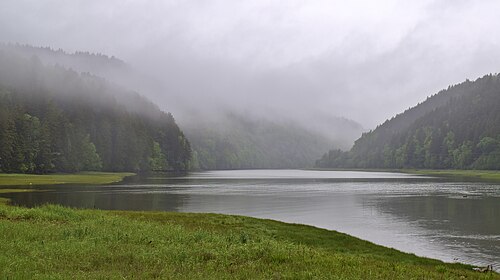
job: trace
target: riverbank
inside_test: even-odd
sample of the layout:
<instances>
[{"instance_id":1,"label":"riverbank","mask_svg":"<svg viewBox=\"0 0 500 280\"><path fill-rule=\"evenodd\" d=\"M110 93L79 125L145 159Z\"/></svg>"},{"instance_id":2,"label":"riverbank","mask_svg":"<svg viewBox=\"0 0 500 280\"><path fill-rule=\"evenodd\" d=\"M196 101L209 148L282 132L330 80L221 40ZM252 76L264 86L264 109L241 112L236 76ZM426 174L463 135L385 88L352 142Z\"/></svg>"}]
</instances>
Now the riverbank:
<instances>
[{"instance_id":1,"label":"riverbank","mask_svg":"<svg viewBox=\"0 0 500 280\"><path fill-rule=\"evenodd\" d=\"M80 172L82 173L66 174L47 174L43 175L27 174L10 174L0 173L0 186L18 186L41 185L77 184L83 184L98 185L115 183L121 181L126 177L136 175L133 173L122 173L100 172Z\"/></svg>"},{"instance_id":2,"label":"riverbank","mask_svg":"<svg viewBox=\"0 0 500 280\"><path fill-rule=\"evenodd\" d=\"M356 168L347 169L339 168L312 168L310 169L304 169L307 170L330 171L351 171L374 172L386 172L401 173L430 176L441 177L453 178L463 180L481 181L500 182L500 170L455 170L449 169L374 169L366 168L368 169Z\"/></svg>"},{"instance_id":3,"label":"riverbank","mask_svg":"<svg viewBox=\"0 0 500 280\"><path fill-rule=\"evenodd\" d=\"M64 278L70 275L74 279L103 278L109 279L133 278L140 279L163 278L188 279L279 279L284 278L307 279L319 278L362 279L465 279L500 279L498 274L473 272L470 266L459 264L448 264L440 261L418 257L387 248L340 233L308 226L239 216L158 212L138 212L71 209L59 206L45 206L31 209L4 205L0 205L0 278Z\"/></svg>"},{"instance_id":4,"label":"riverbank","mask_svg":"<svg viewBox=\"0 0 500 280\"><path fill-rule=\"evenodd\" d=\"M496 170L427 170L409 169L407 170L405 169L400 171L402 172L412 174L432 176L440 177L455 178L463 180L478 180L485 181L500 182L500 171Z\"/></svg>"}]
</instances>

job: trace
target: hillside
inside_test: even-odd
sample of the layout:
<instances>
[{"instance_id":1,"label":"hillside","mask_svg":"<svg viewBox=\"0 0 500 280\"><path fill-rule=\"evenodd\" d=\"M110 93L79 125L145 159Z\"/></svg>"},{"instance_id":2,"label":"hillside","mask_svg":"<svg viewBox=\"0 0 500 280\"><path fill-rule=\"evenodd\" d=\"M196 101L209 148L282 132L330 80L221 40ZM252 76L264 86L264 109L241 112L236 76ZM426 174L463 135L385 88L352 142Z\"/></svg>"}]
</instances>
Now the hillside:
<instances>
[{"instance_id":1,"label":"hillside","mask_svg":"<svg viewBox=\"0 0 500 280\"><path fill-rule=\"evenodd\" d=\"M5 47L0 49L0 171L5 172L36 173L61 172L74 172L84 170L125 171L141 172L151 170L186 170L189 166L190 146L171 114L163 112L155 105L135 92L128 91L101 78L88 73L79 73L61 66L44 65L38 56L34 55L28 58Z\"/></svg>"},{"instance_id":2,"label":"hillside","mask_svg":"<svg viewBox=\"0 0 500 280\"><path fill-rule=\"evenodd\" d=\"M216 112L207 112L203 110L190 111L176 116L179 124L191 143L194 153L193 167L201 169L275 168L296 168L313 166L315 161L324 151L333 148L350 148L354 140L361 135L363 128L356 122L342 118L309 114L310 120L303 119L299 122L296 116L286 116L281 120L274 120L264 117L251 117L241 113L237 114L227 108ZM0 50L4 50L29 60L33 57L37 57L41 64L50 67L71 69L83 76L96 75L123 87L138 89L153 96L172 94L168 89L168 79L162 84L158 84L154 79L142 76L129 65L118 58L85 52L70 53L45 47L37 47L15 44L0 44ZM151 104L144 104L146 100L130 92L120 92L120 103L132 111L138 111L142 114L151 114L158 111L157 107ZM176 107L177 111L184 111Z\"/></svg>"},{"instance_id":3,"label":"hillside","mask_svg":"<svg viewBox=\"0 0 500 280\"><path fill-rule=\"evenodd\" d=\"M239 169L262 168L300 168L313 166L316 159L327 149L341 144L335 143L324 135L304 128L293 123L280 123L265 119L251 119L237 114L230 114L213 121L201 120L184 124L184 130L192 145L193 151L193 164L200 169Z\"/></svg>"},{"instance_id":4,"label":"hillside","mask_svg":"<svg viewBox=\"0 0 500 280\"><path fill-rule=\"evenodd\" d=\"M131 72L131 68L123 61L115 57L98 53L80 52L69 53L61 49L55 50L49 47L37 47L29 45L14 44L8 43L0 43L0 50L6 51L20 57L30 58L31 57L36 56L44 65L51 66L59 65L78 72L86 73L90 73L113 81L112 77L122 76Z\"/></svg>"},{"instance_id":5,"label":"hillside","mask_svg":"<svg viewBox=\"0 0 500 280\"><path fill-rule=\"evenodd\" d=\"M462 83L448 88L429 98L422 103L387 121L371 132L363 134L350 151L331 150L315 163L318 167L347 168L430 168L441 169L445 168L466 169L500 169L500 75L487 75L472 82L468 80Z\"/></svg>"}]
</instances>

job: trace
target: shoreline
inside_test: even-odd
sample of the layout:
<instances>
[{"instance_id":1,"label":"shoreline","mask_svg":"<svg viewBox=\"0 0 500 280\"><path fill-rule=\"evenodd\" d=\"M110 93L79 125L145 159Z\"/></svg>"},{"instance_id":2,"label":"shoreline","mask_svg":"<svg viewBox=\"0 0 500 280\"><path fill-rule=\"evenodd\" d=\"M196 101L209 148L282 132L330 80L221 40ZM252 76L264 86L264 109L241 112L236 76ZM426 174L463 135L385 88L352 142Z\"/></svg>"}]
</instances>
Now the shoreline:
<instances>
[{"instance_id":1,"label":"shoreline","mask_svg":"<svg viewBox=\"0 0 500 280\"><path fill-rule=\"evenodd\" d=\"M78 173L60 173L37 175L39 174L0 173L0 187L9 186L24 186L51 185L78 184L101 185L116 183L123 181L127 177L136 175L135 173L125 172L80 172Z\"/></svg>"},{"instance_id":2,"label":"shoreline","mask_svg":"<svg viewBox=\"0 0 500 280\"><path fill-rule=\"evenodd\" d=\"M382 172L401 173L417 175L432 176L437 177L454 179L471 181L488 182L500 182L500 170L468 170L446 169L373 169L351 168L311 168L303 170L329 171L347 171L370 172Z\"/></svg>"},{"instance_id":3,"label":"shoreline","mask_svg":"<svg viewBox=\"0 0 500 280\"><path fill-rule=\"evenodd\" d=\"M121 277L142 278L165 277L199 279L246 278L250 275L254 278L320 278L330 275L345 279L407 279L411 278L440 279L500 279L496 272L481 273L474 271L470 265L458 263L448 263L403 252L372 243L343 233L300 224L292 224L271 220L232 215L193 213L130 211L115 211L80 209L72 209L55 205L47 205L34 208L0 205L0 234L5 242L0 242L0 249L10 258L0 258L0 275L10 277L27 276L60 277L74 272L77 278Z\"/></svg>"},{"instance_id":4,"label":"shoreline","mask_svg":"<svg viewBox=\"0 0 500 280\"><path fill-rule=\"evenodd\" d=\"M231 278L236 275L249 275L259 269L257 278L296 277L303 278L333 275L347 279L387 279L425 278L456 279L463 276L469 279L500 279L500 275L495 272L481 273L472 270L472 265L457 263L448 263L403 252L338 232L300 224L291 224L272 220L230 215L165 212L125 211L76 209L53 205L30 208L6 205L7 200L0 197L0 236L7 236L6 243L22 244L34 250L44 258L52 259L57 252L44 252L39 246L40 242L55 249L73 250L71 242L83 242L87 246L92 246L91 240L102 240L94 245L109 249L98 251L98 259L117 259L112 267L79 276L83 278L93 275L97 277L108 277L110 271L118 272L124 270L123 277L147 277L158 272L158 277L213 278ZM161 246L173 246L184 253L171 259L169 255L163 255L166 263L178 265L177 257L191 259L192 265L188 270L181 269L180 274L171 271L165 274L149 264L149 254L162 254ZM90 263L91 256L81 255L66 265L80 271ZM239 253L247 257L239 260L240 264L235 267L227 258L240 258L225 249L237 246ZM195 242L203 242L199 250L192 251L192 243L183 243L183 239L192 237ZM22 274L6 274L0 269L0 276L33 276L27 267L21 270ZM141 253L136 258L134 253L112 250L117 246L129 247ZM8 248L3 243L0 247L5 253L10 251L16 261L20 249ZM173 244L159 244L157 248L150 246L165 238L170 239L181 238ZM122 261L123 255L133 260L134 267L145 266L137 271L127 271L130 260ZM59 276L72 271L46 271L46 277ZM34 262L35 268L40 265L38 259L31 259L27 256L19 256L24 261ZM4 192L35 191L32 189L0 189L0 193ZM163 236L161 232L182 229L172 236ZM305 252L318 259L313 261L303 258ZM141 227L154 229L150 235L142 231ZM223 268L222 272L212 270L215 265ZM71 234L67 239L64 232L74 232L77 238ZM47 242L46 236L60 236ZM149 241L141 243L144 233ZM137 239L130 239L139 233L143 235ZM17 232L17 226L27 231ZM116 234L118 240L108 240ZM264 270L255 266L256 261ZM46 233L37 236L38 231ZM309 267L301 266L305 262ZM249 244L256 247L248 248ZM148 262L142 263L141 258ZM252 255L257 250L257 255Z\"/></svg>"}]
</instances>

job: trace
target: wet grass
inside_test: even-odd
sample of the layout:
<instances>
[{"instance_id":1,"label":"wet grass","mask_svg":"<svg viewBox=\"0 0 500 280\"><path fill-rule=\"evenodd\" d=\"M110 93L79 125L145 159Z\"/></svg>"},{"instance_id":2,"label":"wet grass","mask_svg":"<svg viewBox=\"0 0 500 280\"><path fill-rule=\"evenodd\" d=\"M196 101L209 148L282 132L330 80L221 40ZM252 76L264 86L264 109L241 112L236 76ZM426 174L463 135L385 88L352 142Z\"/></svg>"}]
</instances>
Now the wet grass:
<instances>
[{"instance_id":1,"label":"wet grass","mask_svg":"<svg viewBox=\"0 0 500 280\"><path fill-rule=\"evenodd\" d=\"M0 204L0 278L5 279L124 279L340 279L500 279L498 274L473 272L470 266L459 264L449 264L404 253L336 232L312 227L246 217L211 214L204 214L79 210L50 205L31 209Z\"/></svg>"},{"instance_id":2,"label":"wet grass","mask_svg":"<svg viewBox=\"0 0 500 280\"><path fill-rule=\"evenodd\" d=\"M41 185L71 184L90 184L94 185L99 184L108 184L122 181L125 177L134 175L134 173L119 173L97 172L80 172L82 173L68 174L49 174L45 175L23 174L8 174L0 173L0 186L18 186Z\"/></svg>"},{"instance_id":3,"label":"wet grass","mask_svg":"<svg viewBox=\"0 0 500 280\"><path fill-rule=\"evenodd\" d=\"M352 171L375 172L384 172L403 173L419 175L423 175L439 177L445 177L460 180L477 181L481 181L500 182L500 170L467 170L445 169L369 169L351 168L353 169L345 168L313 168L305 170L309 170L332 171Z\"/></svg>"},{"instance_id":4,"label":"wet grass","mask_svg":"<svg viewBox=\"0 0 500 280\"><path fill-rule=\"evenodd\" d=\"M413 174L433 176L442 177L454 178L464 180L462 179L469 180L474 180L485 181L500 182L500 170L417 170L411 169L409 170L402 170L403 172Z\"/></svg>"}]
</instances>

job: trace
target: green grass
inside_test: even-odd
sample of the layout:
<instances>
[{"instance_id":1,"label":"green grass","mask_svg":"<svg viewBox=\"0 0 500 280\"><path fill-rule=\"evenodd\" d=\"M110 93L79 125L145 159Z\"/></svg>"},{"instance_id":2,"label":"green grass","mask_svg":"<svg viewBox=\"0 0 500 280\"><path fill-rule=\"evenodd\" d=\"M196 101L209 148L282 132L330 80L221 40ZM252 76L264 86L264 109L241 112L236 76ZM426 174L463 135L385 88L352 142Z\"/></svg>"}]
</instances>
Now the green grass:
<instances>
[{"instance_id":1,"label":"green grass","mask_svg":"<svg viewBox=\"0 0 500 280\"><path fill-rule=\"evenodd\" d=\"M70 184L90 184L94 185L99 184L108 184L122 181L124 177L131 176L135 173L118 173L96 172L80 172L82 173L68 174L49 174L45 175L23 174L6 174L0 173L0 186L17 186L40 185Z\"/></svg>"},{"instance_id":2,"label":"green grass","mask_svg":"<svg viewBox=\"0 0 500 280\"><path fill-rule=\"evenodd\" d=\"M448 177L460 179L476 180L491 181L500 182L500 171L496 170L415 170L409 169L411 170L402 170L403 172L408 173L422 175L434 176L443 177Z\"/></svg>"},{"instance_id":3,"label":"green grass","mask_svg":"<svg viewBox=\"0 0 500 280\"><path fill-rule=\"evenodd\" d=\"M303 225L297 225L246 217L211 214L202 214L76 210L58 206L46 206L31 209L4 205L0 205L0 279L149 279L302 279L500 279L498 274L473 272L470 266L459 264L448 264L435 260L418 257L380 246L340 233Z\"/></svg>"},{"instance_id":4,"label":"green grass","mask_svg":"<svg viewBox=\"0 0 500 280\"><path fill-rule=\"evenodd\" d=\"M0 189L0 194L4 193L8 193L25 192L31 192L36 191L38 190L28 189Z\"/></svg>"},{"instance_id":5,"label":"green grass","mask_svg":"<svg viewBox=\"0 0 500 280\"><path fill-rule=\"evenodd\" d=\"M500 170L465 170L443 169L371 169L351 168L353 169L345 168L312 168L311 170L338 171L352 171L375 172L399 172L411 174L432 176L454 178L462 180L488 181L495 182L500 182Z\"/></svg>"}]
</instances>

